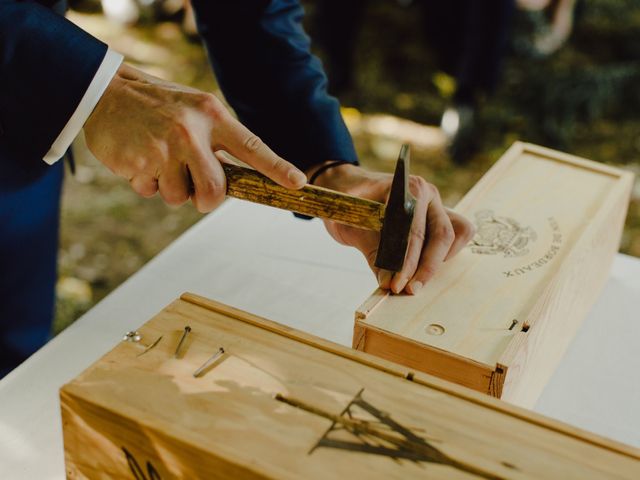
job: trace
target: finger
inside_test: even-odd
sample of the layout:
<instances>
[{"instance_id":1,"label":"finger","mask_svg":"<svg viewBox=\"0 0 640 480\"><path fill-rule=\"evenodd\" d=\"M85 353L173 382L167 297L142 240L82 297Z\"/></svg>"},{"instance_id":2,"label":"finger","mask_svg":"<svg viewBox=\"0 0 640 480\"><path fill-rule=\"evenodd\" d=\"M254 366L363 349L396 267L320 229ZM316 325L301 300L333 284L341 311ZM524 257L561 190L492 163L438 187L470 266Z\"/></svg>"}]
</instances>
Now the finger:
<instances>
[{"instance_id":1,"label":"finger","mask_svg":"<svg viewBox=\"0 0 640 480\"><path fill-rule=\"evenodd\" d=\"M357 248L364 256L369 266L378 280L379 286L384 289L388 289L390 283L392 272L380 269L375 266L375 262L379 245L380 235L378 232L366 230L336 223L331 221L325 220L324 222L327 229L331 236L340 244Z\"/></svg>"},{"instance_id":2,"label":"finger","mask_svg":"<svg viewBox=\"0 0 640 480\"><path fill-rule=\"evenodd\" d=\"M186 165L177 162L173 162L166 166L159 175L158 184L159 191L161 196L166 203L170 205L177 206L184 204L190 197L189 187L189 179L187 173Z\"/></svg>"},{"instance_id":3,"label":"finger","mask_svg":"<svg viewBox=\"0 0 640 480\"><path fill-rule=\"evenodd\" d=\"M436 195L429 205L427 213L427 232L428 240L420 259L420 263L416 272L408 287L414 293L420 289L423 285L431 279L441 266L453 243L455 234L451 221L441 202L439 195Z\"/></svg>"},{"instance_id":4,"label":"finger","mask_svg":"<svg viewBox=\"0 0 640 480\"><path fill-rule=\"evenodd\" d=\"M132 189L138 194L143 197L148 198L154 196L158 189L158 183L156 179L152 175L141 173L135 176L129 180Z\"/></svg>"},{"instance_id":5,"label":"finger","mask_svg":"<svg viewBox=\"0 0 640 480\"><path fill-rule=\"evenodd\" d=\"M459 253L471 240L475 234L475 228L473 224L463 216L453 211L446 209L455 233L455 238L444 261L446 261Z\"/></svg>"},{"instance_id":6,"label":"finger","mask_svg":"<svg viewBox=\"0 0 640 480\"><path fill-rule=\"evenodd\" d=\"M298 189L304 186L307 181L306 175L292 164L288 162L276 154L256 135L234 118L230 118L230 120L222 123L220 129L216 134L216 141L222 143L225 150L244 162L250 165L277 183L287 188ZM217 150L216 146L212 147Z\"/></svg>"},{"instance_id":7,"label":"finger","mask_svg":"<svg viewBox=\"0 0 640 480\"><path fill-rule=\"evenodd\" d=\"M226 179L223 168L218 160L212 152L206 152L198 148L194 153L187 165L188 171L193 183L193 192L191 197L195 207L202 213L206 213L216 208L225 199L226 185Z\"/></svg>"},{"instance_id":8,"label":"finger","mask_svg":"<svg viewBox=\"0 0 640 480\"><path fill-rule=\"evenodd\" d=\"M413 221L411 226L405 259L401 270L393 275L390 285L392 292L399 293L404 289L408 282L414 275L418 267L426 236L426 226L427 210L428 206L436 192L434 187L430 187L425 184L421 187L416 199ZM411 295L416 292L410 291Z\"/></svg>"}]
</instances>

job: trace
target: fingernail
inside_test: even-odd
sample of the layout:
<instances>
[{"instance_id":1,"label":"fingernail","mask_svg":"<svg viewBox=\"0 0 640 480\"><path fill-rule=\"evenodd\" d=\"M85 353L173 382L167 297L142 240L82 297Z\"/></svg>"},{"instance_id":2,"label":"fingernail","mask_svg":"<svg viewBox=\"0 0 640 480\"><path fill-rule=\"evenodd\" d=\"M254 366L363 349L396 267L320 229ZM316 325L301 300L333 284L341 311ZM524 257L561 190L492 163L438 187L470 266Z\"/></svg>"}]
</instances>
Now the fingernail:
<instances>
[{"instance_id":1,"label":"fingernail","mask_svg":"<svg viewBox=\"0 0 640 480\"><path fill-rule=\"evenodd\" d=\"M407 280L407 279L403 277L399 277L399 278L395 280L394 285L391 286L391 289L394 294L399 294L403 289L406 284Z\"/></svg>"},{"instance_id":2,"label":"fingernail","mask_svg":"<svg viewBox=\"0 0 640 480\"><path fill-rule=\"evenodd\" d=\"M295 185L302 185L306 184L307 180L307 178L305 174L298 170L293 169L289 171L288 176L288 180Z\"/></svg>"},{"instance_id":3,"label":"fingernail","mask_svg":"<svg viewBox=\"0 0 640 480\"><path fill-rule=\"evenodd\" d=\"M378 279L379 286L382 288L387 289L389 288L389 284L391 280L391 273L388 271L384 270L380 270L377 277Z\"/></svg>"},{"instance_id":4,"label":"fingernail","mask_svg":"<svg viewBox=\"0 0 640 480\"><path fill-rule=\"evenodd\" d=\"M413 281L409 286L412 294L416 294L423 286L423 284L419 281Z\"/></svg>"}]
</instances>

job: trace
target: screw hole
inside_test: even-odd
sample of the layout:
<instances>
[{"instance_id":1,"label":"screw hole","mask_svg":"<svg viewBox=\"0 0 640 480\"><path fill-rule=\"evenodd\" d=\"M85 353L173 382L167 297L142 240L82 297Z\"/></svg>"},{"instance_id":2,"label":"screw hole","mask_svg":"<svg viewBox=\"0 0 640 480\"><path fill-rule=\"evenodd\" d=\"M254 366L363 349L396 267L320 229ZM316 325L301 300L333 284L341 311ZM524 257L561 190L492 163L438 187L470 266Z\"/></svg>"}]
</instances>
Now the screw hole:
<instances>
[{"instance_id":1,"label":"screw hole","mask_svg":"<svg viewBox=\"0 0 640 480\"><path fill-rule=\"evenodd\" d=\"M520 330L525 333L529 331L530 326L528 325L523 325L522 329Z\"/></svg>"},{"instance_id":2,"label":"screw hole","mask_svg":"<svg viewBox=\"0 0 640 480\"><path fill-rule=\"evenodd\" d=\"M435 335L437 336L441 335L445 332L445 328L443 326L436 324L431 324L426 327L426 332L431 335Z\"/></svg>"}]
</instances>

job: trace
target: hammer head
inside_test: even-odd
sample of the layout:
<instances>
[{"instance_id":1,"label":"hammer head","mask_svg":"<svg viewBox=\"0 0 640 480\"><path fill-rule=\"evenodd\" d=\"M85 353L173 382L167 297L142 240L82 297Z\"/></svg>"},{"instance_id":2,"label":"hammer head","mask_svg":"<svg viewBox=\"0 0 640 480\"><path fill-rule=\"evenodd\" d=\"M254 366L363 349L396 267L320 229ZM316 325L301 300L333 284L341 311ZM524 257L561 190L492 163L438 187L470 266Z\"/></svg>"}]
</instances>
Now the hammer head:
<instances>
[{"instance_id":1,"label":"hammer head","mask_svg":"<svg viewBox=\"0 0 640 480\"><path fill-rule=\"evenodd\" d=\"M409 146L404 144L401 149L395 171L382 225L380 242L375 263L375 267L396 272L401 270L406 255L416 200L409 191Z\"/></svg>"}]
</instances>

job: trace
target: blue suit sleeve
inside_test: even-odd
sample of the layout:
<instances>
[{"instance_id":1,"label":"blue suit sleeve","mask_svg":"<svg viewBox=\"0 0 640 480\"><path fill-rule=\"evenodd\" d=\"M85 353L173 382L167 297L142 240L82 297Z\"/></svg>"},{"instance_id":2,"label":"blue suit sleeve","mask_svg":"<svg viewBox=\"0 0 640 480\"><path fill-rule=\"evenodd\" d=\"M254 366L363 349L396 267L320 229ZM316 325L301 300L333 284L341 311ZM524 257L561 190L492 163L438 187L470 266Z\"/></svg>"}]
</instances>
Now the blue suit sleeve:
<instances>
[{"instance_id":1,"label":"blue suit sleeve","mask_svg":"<svg viewBox=\"0 0 640 480\"><path fill-rule=\"evenodd\" d=\"M339 103L326 92L326 78L319 60L310 53L310 42L302 27L303 9L297 0L193 0L199 31L206 45L211 62L225 97L245 125L264 140L275 152L300 168L305 169L327 160L342 160L358 163L352 140L340 114Z\"/></svg>"},{"instance_id":2,"label":"blue suit sleeve","mask_svg":"<svg viewBox=\"0 0 640 480\"><path fill-rule=\"evenodd\" d=\"M94 77L107 51L107 46L54 12L36 3L10 0L0 0L0 160L9 160L20 165L2 165L3 175L8 175L7 170L21 170L28 176L29 171L43 170L46 166L42 159L72 115Z\"/></svg>"}]
</instances>

